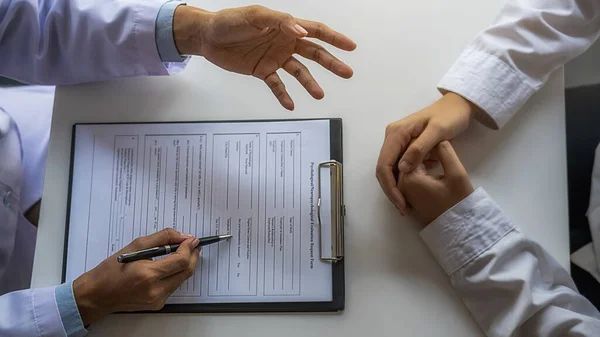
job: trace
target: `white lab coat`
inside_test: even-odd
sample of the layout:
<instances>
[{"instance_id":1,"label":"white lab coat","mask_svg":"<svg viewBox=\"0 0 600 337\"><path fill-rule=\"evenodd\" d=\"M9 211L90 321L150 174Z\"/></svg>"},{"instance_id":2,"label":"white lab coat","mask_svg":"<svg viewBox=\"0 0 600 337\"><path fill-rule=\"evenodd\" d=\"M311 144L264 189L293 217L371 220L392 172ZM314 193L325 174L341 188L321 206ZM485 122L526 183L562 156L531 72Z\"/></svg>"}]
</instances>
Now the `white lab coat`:
<instances>
[{"instance_id":1,"label":"white lab coat","mask_svg":"<svg viewBox=\"0 0 600 337\"><path fill-rule=\"evenodd\" d=\"M9 211L17 218L16 222L7 222L0 230L7 231L1 236L4 240L0 246L0 294L22 289L28 288L30 283L37 229L22 216L23 211L28 209L41 198L47 148L48 145L54 95L54 87L46 86L0 88L0 123L6 126L0 126L0 138L14 137L8 128L9 123L13 122L15 144L19 140L20 146L15 146L9 151L0 152L0 158L6 161L10 160L15 166L15 177L20 176L19 180L15 179L9 196L7 188L2 194L2 206L0 210L0 219L6 219L12 217L3 213ZM10 184L3 177L10 170L0 163L0 183ZM14 201L8 199L20 200L12 208L6 206ZM14 191L20 191L19 195L12 196ZM0 139L0 144L4 144L5 139Z\"/></svg>"},{"instance_id":2,"label":"white lab coat","mask_svg":"<svg viewBox=\"0 0 600 337\"><path fill-rule=\"evenodd\" d=\"M149 75L166 75L182 70L186 63L162 63L158 51L155 33L157 16L165 0L0 0L0 75L29 83L58 85L110 79L119 77ZM0 336L54 336L79 335L86 331L70 329L67 323L76 320L82 325L73 304L63 311L54 287L16 291L12 290L29 288L36 235L36 229L23 216L23 212L40 198L48 139L54 88L34 87L0 90L0 295L13 291L0 297ZM72 292L65 297L74 303Z\"/></svg>"}]
</instances>

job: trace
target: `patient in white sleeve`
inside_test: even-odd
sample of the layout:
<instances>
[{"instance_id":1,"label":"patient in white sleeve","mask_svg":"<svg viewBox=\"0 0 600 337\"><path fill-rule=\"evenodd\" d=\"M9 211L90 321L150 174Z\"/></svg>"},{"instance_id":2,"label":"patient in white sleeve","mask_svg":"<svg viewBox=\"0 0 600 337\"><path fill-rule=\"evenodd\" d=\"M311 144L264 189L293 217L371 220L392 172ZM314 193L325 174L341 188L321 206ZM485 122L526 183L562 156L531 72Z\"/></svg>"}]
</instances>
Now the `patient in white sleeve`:
<instances>
[{"instance_id":1,"label":"patient in white sleeve","mask_svg":"<svg viewBox=\"0 0 600 337\"><path fill-rule=\"evenodd\" d=\"M505 214L483 188L474 189L464 168L449 142L443 141L433 149L430 155L434 163L439 162L444 172L442 176L432 175L422 163L409 173L399 174L398 186L416 215L427 225L419 234L448 276L457 293L483 331L489 336L600 336L600 313L577 289L568 272L547 252L535 241L525 236ZM598 216L592 209L598 210L599 195L595 194L592 198L589 217ZM595 170L594 185L598 189L598 171Z\"/></svg>"}]
</instances>

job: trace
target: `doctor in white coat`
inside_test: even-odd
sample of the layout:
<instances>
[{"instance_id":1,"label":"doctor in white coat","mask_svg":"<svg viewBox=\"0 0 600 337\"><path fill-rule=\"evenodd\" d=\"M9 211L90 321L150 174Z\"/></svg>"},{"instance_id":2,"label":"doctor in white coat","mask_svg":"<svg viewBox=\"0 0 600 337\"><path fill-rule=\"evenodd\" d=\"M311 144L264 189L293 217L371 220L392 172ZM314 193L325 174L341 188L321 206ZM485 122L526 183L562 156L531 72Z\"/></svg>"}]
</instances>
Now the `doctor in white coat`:
<instances>
[{"instance_id":1,"label":"doctor in white coat","mask_svg":"<svg viewBox=\"0 0 600 337\"><path fill-rule=\"evenodd\" d=\"M282 106L292 111L294 104L277 72L281 68L296 78L313 98L320 99L325 94L308 70L295 54L318 63L340 77L350 78L353 70L317 43L304 38L316 38L348 52L356 47L350 39L320 23L295 18L288 14L256 6L224 10L215 13L165 0L0 0L0 75L30 84L61 85L131 76L168 75L182 70L186 65L190 55L198 55L226 70L256 77L266 83ZM142 261L121 265L112 257L71 283L49 288L22 290L29 288L36 237L36 211L39 207L45 159L48 141L53 87L36 87L0 89L0 296L0 336L80 336L86 333L86 326L115 311L148 310L160 309L169 295L193 273L199 252L191 236L168 229L136 240L122 250L129 251L170 243L183 242L176 253L157 261Z\"/></svg>"}]
</instances>

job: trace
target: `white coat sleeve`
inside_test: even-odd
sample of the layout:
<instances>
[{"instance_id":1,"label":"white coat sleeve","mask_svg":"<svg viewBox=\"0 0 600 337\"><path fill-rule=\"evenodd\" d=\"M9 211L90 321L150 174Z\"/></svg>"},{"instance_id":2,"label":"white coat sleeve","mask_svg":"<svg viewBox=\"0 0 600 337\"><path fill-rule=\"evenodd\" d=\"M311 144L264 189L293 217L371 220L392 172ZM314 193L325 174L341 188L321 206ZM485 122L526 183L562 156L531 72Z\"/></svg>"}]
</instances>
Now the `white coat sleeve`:
<instances>
[{"instance_id":1,"label":"white coat sleeve","mask_svg":"<svg viewBox=\"0 0 600 337\"><path fill-rule=\"evenodd\" d=\"M552 72L583 52L598 38L600 31L600 0L508 0L491 25L475 37L441 81L437 87L443 92L451 91L459 94L480 107L484 112L476 118L485 125L492 128L502 127L528 99L529 97L543 86Z\"/></svg>"},{"instance_id":2,"label":"white coat sleeve","mask_svg":"<svg viewBox=\"0 0 600 337\"><path fill-rule=\"evenodd\" d=\"M148 75L167 75L184 67L185 63L163 63L159 55L155 37L157 16L161 7L167 0L2 0L0 4L0 76L12 78L27 83L61 85L93 81L98 81L121 77Z\"/></svg>"},{"instance_id":3,"label":"white coat sleeve","mask_svg":"<svg viewBox=\"0 0 600 337\"><path fill-rule=\"evenodd\" d=\"M59 310L57 306L55 295L55 287L16 291L0 296L0 336L23 337L67 337L64 327L63 326Z\"/></svg>"},{"instance_id":4,"label":"white coat sleeve","mask_svg":"<svg viewBox=\"0 0 600 337\"><path fill-rule=\"evenodd\" d=\"M600 314L590 302L578 292L568 272L536 242L524 236L503 213L499 206L480 188L435 220L421 232L421 237L450 278L452 284L461 299L484 332L489 336L600 336Z\"/></svg>"}]
</instances>

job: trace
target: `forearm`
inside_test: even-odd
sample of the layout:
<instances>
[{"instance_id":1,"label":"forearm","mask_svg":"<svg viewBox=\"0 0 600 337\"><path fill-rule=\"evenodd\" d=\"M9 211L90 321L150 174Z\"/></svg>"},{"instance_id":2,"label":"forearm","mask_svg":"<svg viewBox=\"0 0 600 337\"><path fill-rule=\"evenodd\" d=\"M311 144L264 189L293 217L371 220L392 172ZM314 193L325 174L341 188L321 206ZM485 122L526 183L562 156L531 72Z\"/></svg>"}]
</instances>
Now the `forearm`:
<instances>
[{"instance_id":1,"label":"forearm","mask_svg":"<svg viewBox=\"0 0 600 337\"><path fill-rule=\"evenodd\" d=\"M600 333L600 314L589 301L579 294L567 271L563 268L536 242L526 238L512 223L483 189L479 189L438 218L420 234L446 272L460 297L482 329L490 336L529 335L591 335L590 332Z\"/></svg>"},{"instance_id":2,"label":"forearm","mask_svg":"<svg viewBox=\"0 0 600 337\"><path fill-rule=\"evenodd\" d=\"M479 106L484 111L477 118L486 125L493 128L502 127L527 100L534 93L546 82L551 73L571 59L585 51L598 37L600 30L600 2L593 0L509 0L489 27L476 36L439 84L440 91L454 91Z\"/></svg>"}]
</instances>

